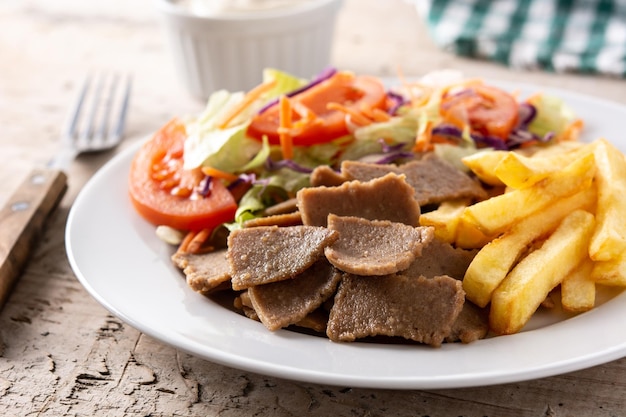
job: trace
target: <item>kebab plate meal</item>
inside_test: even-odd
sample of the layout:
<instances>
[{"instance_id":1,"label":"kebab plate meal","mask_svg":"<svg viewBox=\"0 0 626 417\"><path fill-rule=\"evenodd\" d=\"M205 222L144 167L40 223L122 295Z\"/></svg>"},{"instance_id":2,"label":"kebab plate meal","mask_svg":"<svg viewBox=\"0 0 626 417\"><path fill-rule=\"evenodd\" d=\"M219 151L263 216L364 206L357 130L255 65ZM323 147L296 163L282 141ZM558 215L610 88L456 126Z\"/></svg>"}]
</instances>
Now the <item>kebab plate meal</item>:
<instances>
[{"instance_id":1,"label":"kebab plate meal","mask_svg":"<svg viewBox=\"0 0 626 417\"><path fill-rule=\"evenodd\" d=\"M449 71L429 75L417 81L400 80L392 87L378 78L330 68L309 81L270 68L264 72L262 84L247 92L215 91L202 114L170 120L143 145L134 157L129 174L129 194L136 212L155 226L156 236L174 247L171 259L185 277L190 289L210 298L228 299L233 310L259 322L270 331L287 328L327 337L334 342L369 341L404 342L439 346L443 343L470 341L520 332L538 310L553 308L577 315L596 307L596 291L602 286L626 286L626 160L623 154L604 137L585 142L578 140L584 123L560 98L537 92L530 97Z\"/></svg>"}]
</instances>

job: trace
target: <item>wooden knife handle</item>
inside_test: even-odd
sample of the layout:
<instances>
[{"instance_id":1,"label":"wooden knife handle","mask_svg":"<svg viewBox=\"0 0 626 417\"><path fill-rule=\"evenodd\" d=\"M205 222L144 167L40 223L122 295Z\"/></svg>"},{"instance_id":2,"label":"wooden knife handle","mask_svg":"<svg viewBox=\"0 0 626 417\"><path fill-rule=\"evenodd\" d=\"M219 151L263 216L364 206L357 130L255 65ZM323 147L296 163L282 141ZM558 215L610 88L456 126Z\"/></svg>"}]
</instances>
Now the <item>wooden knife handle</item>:
<instances>
[{"instance_id":1,"label":"wooden knife handle","mask_svg":"<svg viewBox=\"0 0 626 417\"><path fill-rule=\"evenodd\" d=\"M59 170L45 169L35 169L28 176L11 197L0 212L0 310L6 301L15 281L20 274L43 228L45 221L58 204L67 189L67 176Z\"/></svg>"}]
</instances>

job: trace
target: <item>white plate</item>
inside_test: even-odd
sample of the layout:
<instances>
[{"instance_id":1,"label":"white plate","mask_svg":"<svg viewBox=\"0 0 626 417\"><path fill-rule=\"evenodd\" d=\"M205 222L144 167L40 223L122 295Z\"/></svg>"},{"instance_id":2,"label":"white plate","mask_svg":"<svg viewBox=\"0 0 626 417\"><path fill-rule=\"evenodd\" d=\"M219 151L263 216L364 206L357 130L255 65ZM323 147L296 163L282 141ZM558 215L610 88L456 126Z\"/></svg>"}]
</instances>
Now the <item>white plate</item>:
<instances>
[{"instance_id":1,"label":"white plate","mask_svg":"<svg viewBox=\"0 0 626 417\"><path fill-rule=\"evenodd\" d=\"M135 214L127 195L127 180L130 162L139 144L110 161L91 179L78 196L70 212L66 232L67 253L72 267L81 283L109 311L138 330L175 347L214 362L262 374L295 380L341 386L404 389L427 389L478 386L533 379L577 370L610 361L626 355L626 293L621 293L589 312L567 319L549 315L537 315L524 331L515 335L486 339L466 345L449 344L439 348L368 343L333 343L326 339L283 330L272 333L261 324L238 315L189 289L178 270L169 262L170 249L155 237L154 228ZM510 89L518 89L525 95L541 90L562 97L586 122L585 141L604 136L626 152L626 138L623 133L626 107L568 92L515 84L503 84Z\"/></svg>"}]
</instances>

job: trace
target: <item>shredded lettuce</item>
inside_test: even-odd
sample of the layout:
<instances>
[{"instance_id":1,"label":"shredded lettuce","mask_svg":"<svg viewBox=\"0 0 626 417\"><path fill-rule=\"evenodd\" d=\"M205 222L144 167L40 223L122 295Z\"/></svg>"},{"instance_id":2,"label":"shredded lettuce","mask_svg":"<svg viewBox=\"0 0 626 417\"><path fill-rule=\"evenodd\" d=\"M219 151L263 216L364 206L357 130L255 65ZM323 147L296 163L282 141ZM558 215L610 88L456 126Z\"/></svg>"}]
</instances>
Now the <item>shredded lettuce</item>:
<instances>
[{"instance_id":1,"label":"shredded lettuce","mask_svg":"<svg viewBox=\"0 0 626 417\"><path fill-rule=\"evenodd\" d=\"M237 228L242 225L246 221L255 218L259 212L261 212L266 206L262 199L262 194L266 188L265 186L255 185L242 196L235 214L235 224L229 226L229 229Z\"/></svg>"},{"instance_id":2,"label":"shredded lettuce","mask_svg":"<svg viewBox=\"0 0 626 417\"><path fill-rule=\"evenodd\" d=\"M529 102L537 109L536 116L531 122L528 127L529 131L541 137L553 133L557 135L563 132L567 127L575 118L574 112L560 98L541 94L533 97Z\"/></svg>"},{"instance_id":3,"label":"shredded lettuce","mask_svg":"<svg viewBox=\"0 0 626 417\"><path fill-rule=\"evenodd\" d=\"M230 93L224 90L219 90L212 94L203 113L196 119L186 123L188 137L184 145L184 169L194 169L206 164L211 164L214 168L226 171L231 171L248 162L251 155L259 151L249 147L254 145L244 134L247 123L239 124L227 129L219 129L220 121L226 112L242 100L244 96L243 92ZM245 152L233 155L231 150L244 148Z\"/></svg>"},{"instance_id":4,"label":"shredded lettuce","mask_svg":"<svg viewBox=\"0 0 626 417\"><path fill-rule=\"evenodd\" d=\"M302 80L286 73L272 69L265 69L264 74L264 81L277 80L276 84L273 89L264 96L262 100L252 104L237 116L230 127L225 129L220 129L219 124L225 114L244 99L245 94L241 92L230 93L224 90L217 91L210 96L206 108L198 118L187 123L186 126L189 136L185 143L184 152L184 169L191 169L206 166L233 173L246 171L260 166L267 156L268 149L256 140L246 137L245 132L251 118L261 107L271 99L305 85L307 80Z\"/></svg>"},{"instance_id":5,"label":"shredded lettuce","mask_svg":"<svg viewBox=\"0 0 626 417\"><path fill-rule=\"evenodd\" d=\"M222 130L218 129L214 130L202 131L190 134L185 143L184 154L184 169L191 169L206 165L227 172L235 172L245 165L259 152L261 145L259 142L246 137L245 132L245 126L240 125Z\"/></svg>"},{"instance_id":6,"label":"shredded lettuce","mask_svg":"<svg viewBox=\"0 0 626 417\"><path fill-rule=\"evenodd\" d=\"M278 70L271 68L263 70L263 82L276 81L274 88L268 92L267 97L268 101L277 97L295 90L307 84L308 81Z\"/></svg>"},{"instance_id":7,"label":"shredded lettuce","mask_svg":"<svg viewBox=\"0 0 626 417\"><path fill-rule=\"evenodd\" d=\"M418 126L418 119L412 114L399 117L393 117L388 121L375 123L356 129L354 133L354 141L348 145L342 154L341 160L358 160L369 155L382 153L382 145L380 139L384 139L388 145L399 144L412 144L414 143Z\"/></svg>"},{"instance_id":8,"label":"shredded lettuce","mask_svg":"<svg viewBox=\"0 0 626 417\"><path fill-rule=\"evenodd\" d=\"M261 216L265 208L285 200L289 197L284 188L271 184L258 184L252 186L244 195L241 199L237 210L236 210L234 222L225 225L231 231L241 227L245 221L253 219Z\"/></svg>"},{"instance_id":9,"label":"shredded lettuce","mask_svg":"<svg viewBox=\"0 0 626 417\"><path fill-rule=\"evenodd\" d=\"M470 172L469 168L462 162L462 158L476 153L479 150L473 145L465 146L460 146L448 144L435 144L434 149L434 153L441 159L446 161L454 166L462 172Z\"/></svg>"}]
</instances>

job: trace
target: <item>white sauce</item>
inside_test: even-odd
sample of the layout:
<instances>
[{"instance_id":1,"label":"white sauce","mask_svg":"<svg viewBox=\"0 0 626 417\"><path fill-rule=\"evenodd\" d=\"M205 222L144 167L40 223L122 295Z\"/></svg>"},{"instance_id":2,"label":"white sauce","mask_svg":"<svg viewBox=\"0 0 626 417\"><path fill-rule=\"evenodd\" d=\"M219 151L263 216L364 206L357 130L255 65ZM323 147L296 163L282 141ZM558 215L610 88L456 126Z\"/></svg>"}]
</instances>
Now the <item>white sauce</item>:
<instances>
[{"instance_id":1,"label":"white sauce","mask_svg":"<svg viewBox=\"0 0 626 417\"><path fill-rule=\"evenodd\" d=\"M238 15L254 13L297 6L314 0L175 0L175 4L189 11L194 14L202 16L213 16Z\"/></svg>"}]
</instances>

